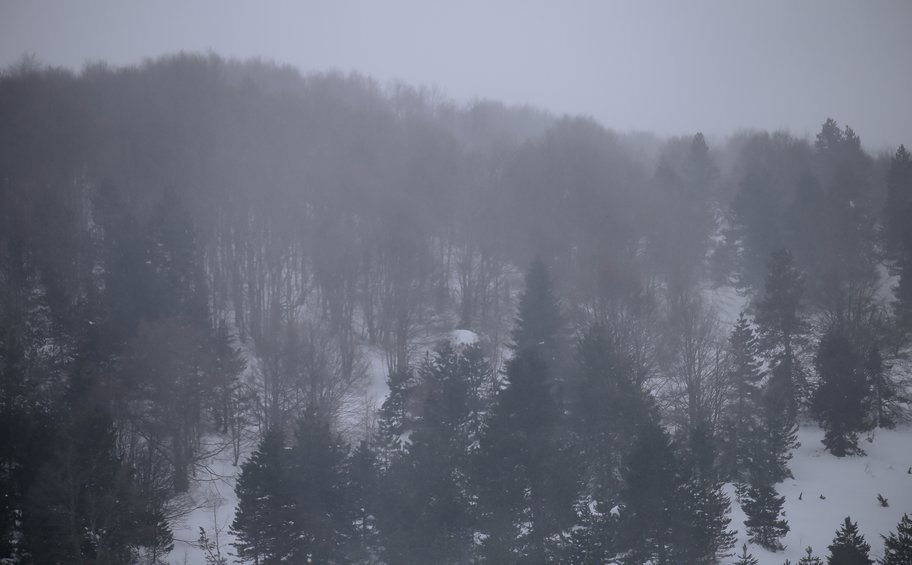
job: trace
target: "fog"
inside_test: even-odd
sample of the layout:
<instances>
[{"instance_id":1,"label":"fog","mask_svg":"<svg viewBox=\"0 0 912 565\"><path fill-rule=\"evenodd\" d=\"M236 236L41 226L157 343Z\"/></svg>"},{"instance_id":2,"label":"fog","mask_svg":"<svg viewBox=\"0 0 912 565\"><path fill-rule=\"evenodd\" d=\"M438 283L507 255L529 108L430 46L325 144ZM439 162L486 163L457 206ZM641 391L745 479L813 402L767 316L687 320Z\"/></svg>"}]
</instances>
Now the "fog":
<instances>
[{"instance_id":1,"label":"fog","mask_svg":"<svg viewBox=\"0 0 912 565\"><path fill-rule=\"evenodd\" d=\"M895 59L910 52L906 5L637 3L544 4L270 3L267 10L240 3L6 2L0 11L0 563L193 564L331 563L352 565L469 564L778 565L846 551L858 563L907 564L912 534L909 446L912 429L912 167L908 69Z\"/></svg>"},{"instance_id":2,"label":"fog","mask_svg":"<svg viewBox=\"0 0 912 565\"><path fill-rule=\"evenodd\" d=\"M787 129L800 136L814 133L827 116L852 125L867 147L876 151L897 146L912 126L908 102L912 79L905 56L912 51L912 4L902 1L867 2L784 1L762 2L543 2L509 1L425 2L421 1L269 2L212 1L127 3L114 0L67 2L7 0L0 4L0 65L5 66L30 52L46 63L78 69L87 61L104 60L114 64L135 64L144 58L181 51L207 52L238 58L261 57L296 66L304 72L329 69L354 70L378 79L434 87L462 102L478 97L538 106L553 112L589 115L614 130L649 130L661 135L703 133L711 137L724 136L742 128Z\"/></svg>"}]
</instances>

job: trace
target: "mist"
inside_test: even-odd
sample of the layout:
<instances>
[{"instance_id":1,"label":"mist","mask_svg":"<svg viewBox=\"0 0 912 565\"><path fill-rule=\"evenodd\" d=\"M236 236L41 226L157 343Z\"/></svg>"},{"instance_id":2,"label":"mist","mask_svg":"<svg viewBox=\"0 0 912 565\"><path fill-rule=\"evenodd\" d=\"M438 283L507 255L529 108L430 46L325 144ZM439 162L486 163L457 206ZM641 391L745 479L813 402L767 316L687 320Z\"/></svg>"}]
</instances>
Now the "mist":
<instances>
[{"instance_id":1,"label":"mist","mask_svg":"<svg viewBox=\"0 0 912 565\"><path fill-rule=\"evenodd\" d=\"M395 564L462 563L779 564L850 555L859 562L903 563L911 527L908 447L912 433L912 156L902 144L912 129L904 98L912 79L891 63L909 44L905 4L573 4L561 7L535 3L471 4L274 4L271 10L242 4L134 5L94 2L61 4L5 3L0 10L0 557L3 563L308 563Z\"/></svg>"}]
</instances>

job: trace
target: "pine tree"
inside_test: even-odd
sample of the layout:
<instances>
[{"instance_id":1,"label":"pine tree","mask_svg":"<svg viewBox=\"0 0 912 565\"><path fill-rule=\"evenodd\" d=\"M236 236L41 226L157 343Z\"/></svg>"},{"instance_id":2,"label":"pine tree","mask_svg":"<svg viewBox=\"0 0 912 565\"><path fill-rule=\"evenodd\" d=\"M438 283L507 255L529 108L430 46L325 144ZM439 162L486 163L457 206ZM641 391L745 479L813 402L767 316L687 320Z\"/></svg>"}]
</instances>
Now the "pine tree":
<instances>
[{"instance_id":1,"label":"pine tree","mask_svg":"<svg viewBox=\"0 0 912 565\"><path fill-rule=\"evenodd\" d=\"M759 560L747 551L747 544L742 544L742 553L737 556L737 561L735 561L734 565L759 565Z\"/></svg>"},{"instance_id":2,"label":"pine tree","mask_svg":"<svg viewBox=\"0 0 912 565\"><path fill-rule=\"evenodd\" d=\"M873 565L874 561L869 558L870 546L858 531L857 524L851 522L850 517L846 517L843 524L831 543L828 547L830 554L827 560L828 565Z\"/></svg>"},{"instance_id":3,"label":"pine tree","mask_svg":"<svg viewBox=\"0 0 912 565\"><path fill-rule=\"evenodd\" d=\"M235 488L238 504L235 516L230 528L231 533L237 538L234 544L238 557L264 564L279 563L292 553L290 545L295 537L293 525L293 505L291 481L288 471L289 463L283 435L280 431L274 430L267 433L250 459L243 464Z\"/></svg>"},{"instance_id":4,"label":"pine tree","mask_svg":"<svg viewBox=\"0 0 912 565\"><path fill-rule=\"evenodd\" d=\"M813 396L812 409L825 431L824 444L831 453L838 457L858 453L857 434L865 428L866 403L869 392L859 360L851 345L838 328L832 328L822 338L818 348L815 363L820 379L820 384Z\"/></svg>"},{"instance_id":5,"label":"pine tree","mask_svg":"<svg viewBox=\"0 0 912 565\"><path fill-rule=\"evenodd\" d=\"M151 565L167 564L165 560L174 547L174 540L172 531L160 503L153 503L138 517L139 525L139 545L146 548Z\"/></svg>"},{"instance_id":6,"label":"pine tree","mask_svg":"<svg viewBox=\"0 0 912 565\"><path fill-rule=\"evenodd\" d=\"M898 328L903 335L907 337L912 330L912 227L906 227L908 234L906 238L907 242L902 251L902 255L899 260L901 276L898 283L894 290L896 300L893 305L894 309L894 314ZM908 213L912 214L912 210Z\"/></svg>"},{"instance_id":7,"label":"pine tree","mask_svg":"<svg viewBox=\"0 0 912 565\"><path fill-rule=\"evenodd\" d=\"M870 393L869 418L871 426L892 429L901 416L902 410L900 404L905 402L905 397L899 393L897 384L891 378L888 367L884 362L879 347L875 346L871 348L866 358L864 370L868 389Z\"/></svg>"},{"instance_id":8,"label":"pine tree","mask_svg":"<svg viewBox=\"0 0 912 565\"><path fill-rule=\"evenodd\" d=\"M349 456L347 464L347 474L348 484L346 488L347 495L354 519L354 532L349 553L353 562L368 562L377 554L379 545L377 527L378 502L380 485L380 469L377 452L370 440L362 440Z\"/></svg>"},{"instance_id":9,"label":"pine tree","mask_svg":"<svg viewBox=\"0 0 912 565\"><path fill-rule=\"evenodd\" d=\"M636 383L632 364L618 352L618 347L608 336L603 327L595 326L588 331L579 343L576 358L577 363L568 387L569 396L568 409L575 436L580 445L586 445L585 452L580 455L582 488L575 506L577 517L566 552L561 558L561 562L578 564L609 561L616 551L619 518L610 511L617 505L624 462L637 432L648 417L644 411L648 403L645 394Z\"/></svg>"},{"instance_id":10,"label":"pine tree","mask_svg":"<svg viewBox=\"0 0 912 565\"><path fill-rule=\"evenodd\" d=\"M763 376L758 358L757 338L742 311L729 338L729 349L731 357L731 367L729 371L729 395L721 443L720 456L723 478L745 482L749 479L751 471L751 457L757 437L761 414L760 380Z\"/></svg>"},{"instance_id":11,"label":"pine tree","mask_svg":"<svg viewBox=\"0 0 912 565\"><path fill-rule=\"evenodd\" d=\"M682 558L686 558L686 562L715 563L722 557L731 556L730 551L736 544L736 532L727 528L731 522L730 513L730 499L722 490L722 484L707 479L693 478L684 487L684 514L686 518L687 530L685 548Z\"/></svg>"},{"instance_id":12,"label":"pine tree","mask_svg":"<svg viewBox=\"0 0 912 565\"><path fill-rule=\"evenodd\" d=\"M303 563L311 562L333 564L347 562L346 554L353 534L353 515L346 492L347 481L345 466L348 451L345 443L331 432L328 424L320 420L316 414L307 413L298 422L295 432L295 444L292 450L289 463L291 515L291 546L288 560Z\"/></svg>"},{"instance_id":13,"label":"pine tree","mask_svg":"<svg viewBox=\"0 0 912 565\"><path fill-rule=\"evenodd\" d=\"M556 361L561 352L563 335L563 320L558 299L555 294L549 269L540 259L536 259L531 265L525 277L525 291L521 294L518 304L518 314L512 336L514 351L518 354L534 349L542 352L541 357L549 363Z\"/></svg>"},{"instance_id":14,"label":"pine tree","mask_svg":"<svg viewBox=\"0 0 912 565\"><path fill-rule=\"evenodd\" d=\"M802 314L802 305L805 283L803 274L795 267L792 255L787 249L781 249L772 253L763 295L754 303L761 347L772 356L773 372L769 388L778 397L777 402L786 407L786 412L789 422L793 422L796 415L801 382L801 370L796 354L796 348L803 340L807 332L807 323Z\"/></svg>"},{"instance_id":15,"label":"pine tree","mask_svg":"<svg viewBox=\"0 0 912 565\"><path fill-rule=\"evenodd\" d=\"M624 507L620 522L619 546L624 562L631 565L644 563L649 560L658 565L668 565L679 562L679 556L688 554L688 515L679 465L671 442L667 434L656 421L644 423L630 453L624 475L624 486L620 497Z\"/></svg>"},{"instance_id":16,"label":"pine tree","mask_svg":"<svg viewBox=\"0 0 912 565\"><path fill-rule=\"evenodd\" d=\"M413 429L414 419L409 402L415 383L413 372L409 370L390 373L387 378L389 392L380 409L379 420L379 436L383 441L381 457L388 460L392 453L403 449L403 440Z\"/></svg>"},{"instance_id":17,"label":"pine tree","mask_svg":"<svg viewBox=\"0 0 912 565\"><path fill-rule=\"evenodd\" d=\"M805 555L799 560L798 565L823 565L822 559L813 555L813 551L812 547L808 546L805 550Z\"/></svg>"},{"instance_id":18,"label":"pine tree","mask_svg":"<svg viewBox=\"0 0 912 565\"><path fill-rule=\"evenodd\" d=\"M884 553L883 557L880 561L880 565L907 565L912 562L912 519L908 514L904 514L897 526L896 532L890 532L888 536L881 536L884 541Z\"/></svg>"},{"instance_id":19,"label":"pine tree","mask_svg":"<svg viewBox=\"0 0 912 565\"><path fill-rule=\"evenodd\" d=\"M526 275L526 290L520 299L517 326L514 332L514 356L506 367L506 387L499 393L483 438L475 468L484 492L486 538L484 552L491 562L502 562L518 558L544 563L555 550L551 542L555 534L563 530L573 519L572 503L576 495L575 466L572 462L575 451L564 433L559 379L555 379L555 371L562 361L558 356L562 350L562 325L558 303L553 291L547 268L537 260Z\"/></svg>"},{"instance_id":20,"label":"pine tree","mask_svg":"<svg viewBox=\"0 0 912 565\"><path fill-rule=\"evenodd\" d=\"M751 482L772 485L792 476L788 464L792 457L792 450L798 447L797 434L798 425L788 415L785 407L777 402L779 397L775 392L768 390L763 393L760 417L755 436L749 446L750 452L748 468Z\"/></svg>"},{"instance_id":21,"label":"pine tree","mask_svg":"<svg viewBox=\"0 0 912 565\"><path fill-rule=\"evenodd\" d=\"M895 259L901 259L906 252L909 242L909 234L908 219L912 211L912 154L901 144L892 158L887 176L887 196L883 211L884 225L883 236L885 247L889 255Z\"/></svg>"},{"instance_id":22,"label":"pine tree","mask_svg":"<svg viewBox=\"0 0 912 565\"><path fill-rule=\"evenodd\" d=\"M593 327L581 340L577 353L577 364L569 388L569 413L574 426L574 431L582 444L587 446L585 456L585 480L593 489L585 494L591 496L600 503L607 502L610 496L616 494L619 484L619 473L624 455L629 451L631 444L644 417L646 402L644 394L636 383L632 364L622 357L602 327Z\"/></svg>"},{"instance_id":23,"label":"pine tree","mask_svg":"<svg viewBox=\"0 0 912 565\"><path fill-rule=\"evenodd\" d=\"M477 364L474 354L468 363L463 355L446 342L438 346L433 356L426 359L419 369L414 391L421 395L421 405L417 406L414 427L405 450L393 460L381 484L382 495L378 508L378 522L386 560L390 562L461 563L469 560L474 526L474 490L468 479L470 474L469 459L475 426L473 422L478 406L479 386L484 382L487 371L486 363Z\"/></svg>"},{"instance_id":24,"label":"pine tree","mask_svg":"<svg viewBox=\"0 0 912 565\"><path fill-rule=\"evenodd\" d=\"M790 529L787 521L783 515L784 496L779 496L773 486L769 484L749 485L742 500L742 506L747 516L745 523L750 541L774 552L783 549L780 539L786 535Z\"/></svg>"}]
</instances>

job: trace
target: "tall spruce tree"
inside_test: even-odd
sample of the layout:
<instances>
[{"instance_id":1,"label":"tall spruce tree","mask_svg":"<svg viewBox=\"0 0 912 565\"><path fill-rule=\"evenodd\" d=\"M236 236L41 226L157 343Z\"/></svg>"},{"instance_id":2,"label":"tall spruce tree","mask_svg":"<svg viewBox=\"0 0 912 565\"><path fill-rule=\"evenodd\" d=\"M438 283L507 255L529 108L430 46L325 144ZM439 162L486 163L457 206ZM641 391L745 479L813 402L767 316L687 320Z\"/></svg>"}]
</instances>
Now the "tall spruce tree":
<instances>
[{"instance_id":1,"label":"tall spruce tree","mask_svg":"<svg viewBox=\"0 0 912 565\"><path fill-rule=\"evenodd\" d=\"M562 408L559 398L561 380L554 375L563 360L558 358L563 330L560 312L547 267L537 260L526 275L526 289L520 299L514 339L514 355L507 365L505 387L499 393L480 448L477 470L483 489L485 532L484 554L490 562L514 562L543 563L553 559L557 550L552 544L553 536L564 529L573 519L572 504L576 494L575 465L570 463L574 452L563 429Z\"/></svg>"},{"instance_id":2,"label":"tall spruce tree","mask_svg":"<svg viewBox=\"0 0 912 565\"><path fill-rule=\"evenodd\" d=\"M784 517L783 508L785 498L777 493L773 485L761 483L754 485L750 485L742 497L742 506L747 516L745 523L750 541L772 551L777 551L783 549L780 539L786 535L790 529L787 521Z\"/></svg>"},{"instance_id":3,"label":"tall spruce tree","mask_svg":"<svg viewBox=\"0 0 912 565\"><path fill-rule=\"evenodd\" d=\"M774 252L771 257L763 295L754 303L761 347L771 356L773 369L768 390L777 397L775 403L785 407L788 421L793 422L796 414L803 381L796 350L807 334L807 323L802 312L804 288L804 275L796 268L791 252L786 249L781 249Z\"/></svg>"},{"instance_id":4,"label":"tall spruce tree","mask_svg":"<svg viewBox=\"0 0 912 565\"><path fill-rule=\"evenodd\" d=\"M290 452L289 473L291 480L292 525L293 545L289 560L304 563L320 563L335 564L348 562L346 553L353 535L354 517L346 489L347 481L345 470L348 447L330 428L328 423L315 413L308 412L298 421L295 433L295 444Z\"/></svg>"},{"instance_id":5,"label":"tall spruce tree","mask_svg":"<svg viewBox=\"0 0 912 565\"><path fill-rule=\"evenodd\" d=\"M731 503L729 497L722 491L722 484L709 478L693 477L683 487L684 510L688 532L687 538L681 558L687 562L700 563L717 563L721 557L731 556L730 550L735 546L737 532L728 528L732 520L729 515Z\"/></svg>"},{"instance_id":6,"label":"tall spruce tree","mask_svg":"<svg viewBox=\"0 0 912 565\"><path fill-rule=\"evenodd\" d=\"M581 487L576 505L577 520L572 530L568 551L561 557L561 562L578 564L609 561L617 551L618 511L612 512L618 506L624 466L636 435L649 418L647 410L648 399L636 381L633 364L622 355L603 327L595 326L585 334L578 345L575 367L568 390L570 398L568 406L573 431L580 445L587 446L580 455Z\"/></svg>"},{"instance_id":7,"label":"tall spruce tree","mask_svg":"<svg viewBox=\"0 0 912 565\"><path fill-rule=\"evenodd\" d=\"M472 346L463 354L444 341L420 367L414 392L421 397L412 433L403 453L394 458L381 484L382 493L378 507L378 520L385 559L390 562L405 563L463 563L470 560L472 548L472 535L475 525L474 501L477 497L469 478L471 473L469 458L477 427L474 420L479 409L480 388L488 382L488 364L476 354L477 346Z\"/></svg>"},{"instance_id":8,"label":"tall spruce tree","mask_svg":"<svg viewBox=\"0 0 912 565\"><path fill-rule=\"evenodd\" d=\"M346 491L353 517L353 534L350 546L349 554L355 563L371 562L376 559L379 553L377 522L380 482L380 468L376 447L369 438L361 441L356 448L352 450L347 462L347 482Z\"/></svg>"},{"instance_id":9,"label":"tall spruce tree","mask_svg":"<svg viewBox=\"0 0 912 565\"><path fill-rule=\"evenodd\" d=\"M856 523L851 522L850 517L846 517L843 524L828 547L830 553L827 559L827 565L873 565L874 561L869 557L870 546L859 532Z\"/></svg>"},{"instance_id":10,"label":"tall spruce tree","mask_svg":"<svg viewBox=\"0 0 912 565\"><path fill-rule=\"evenodd\" d=\"M865 428L866 404L869 393L861 363L851 344L838 327L832 327L821 339L815 361L820 383L813 396L812 409L825 431L823 442L827 449L838 458L860 452L857 442L857 434Z\"/></svg>"},{"instance_id":11,"label":"tall spruce tree","mask_svg":"<svg viewBox=\"0 0 912 565\"><path fill-rule=\"evenodd\" d=\"M886 180L887 188L887 194L883 212L883 234L884 246L888 255L898 262L901 274L905 274L902 261L906 254L910 241L908 219L912 211L912 156L904 145L900 145L891 160Z\"/></svg>"},{"instance_id":12,"label":"tall spruce tree","mask_svg":"<svg viewBox=\"0 0 912 565\"><path fill-rule=\"evenodd\" d=\"M641 564L650 561L658 565L669 565L680 562L679 557L687 551L688 516L683 493L680 465L676 458L674 448L667 434L656 420L644 424L639 431L627 462L621 499L623 504L619 536L619 549L623 562L630 565Z\"/></svg>"},{"instance_id":13,"label":"tall spruce tree","mask_svg":"<svg viewBox=\"0 0 912 565\"><path fill-rule=\"evenodd\" d=\"M871 348L866 357L864 367L865 378L870 395L869 402L869 424L874 427L892 429L902 414L901 404L906 401L905 396L900 391L898 386L891 377L889 368L884 361L879 347L875 345Z\"/></svg>"},{"instance_id":14,"label":"tall spruce tree","mask_svg":"<svg viewBox=\"0 0 912 565\"><path fill-rule=\"evenodd\" d=\"M729 338L729 351L731 358L729 373L729 395L720 446L720 465L723 478L744 483L750 478L753 444L758 438L761 416L761 395L760 382L763 376L758 355L757 338L747 319L742 311Z\"/></svg>"},{"instance_id":15,"label":"tall spruce tree","mask_svg":"<svg viewBox=\"0 0 912 565\"><path fill-rule=\"evenodd\" d=\"M582 445L588 446L584 455L585 472L584 480L592 489L588 492L600 506L609 503L619 488L619 472L638 430L647 416L645 394L637 384L632 364L622 356L603 328L598 326L590 329L580 342L577 353L577 365L569 391L569 413L573 423L574 431ZM604 511L612 507L612 502Z\"/></svg>"},{"instance_id":16,"label":"tall spruce tree","mask_svg":"<svg viewBox=\"0 0 912 565\"><path fill-rule=\"evenodd\" d=\"M283 434L276 429L266 434L249 460L242 465L235 488L238 504L230 530L236 539L234 544L238 557L252 561L257 564L267 565L284 561L292 554L292 544L295 536L293 525L293 489L289 475L289 458Z\"/></svg>"},{"instance_id":17,"label":"tall spruce tree","mask_svg":"<svg viewBox=\"0 0 912 565\"><path fill-rule=\"evenodd\" d=\"M886 536L882 536L884 543L884 552L883 557L880 561L880 565L907 565L912 562L912 519L908 514L904 514L897 526L896 532L891 532Z\"/></svg>"}]
</instances>

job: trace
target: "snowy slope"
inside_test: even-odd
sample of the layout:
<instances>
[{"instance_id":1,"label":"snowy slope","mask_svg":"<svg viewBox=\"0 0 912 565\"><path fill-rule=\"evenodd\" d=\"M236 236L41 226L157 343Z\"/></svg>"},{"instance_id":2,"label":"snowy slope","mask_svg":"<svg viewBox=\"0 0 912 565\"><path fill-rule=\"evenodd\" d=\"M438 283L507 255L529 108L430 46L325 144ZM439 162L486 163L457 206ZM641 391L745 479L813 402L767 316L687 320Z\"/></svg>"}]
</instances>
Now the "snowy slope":
<instances>
[{"instance_id":1,"label":"snowy slope","mask_svg":"<svg viewBox=\"0 0 912 565\"><path fill-rule=\"evenodd\" d=\"M795 477L777 486L779 492L786 497L785 510L792 531L782 540L787 549L776 554L750 545L749 550L764 565L780 565L787 559L796 564L809 544L813 547L816 555L825 558L829 544L845 516L851 516L872 548L872 557L879 557L883 545L880 535L893 530L904 512L912 513L912 474L907 473L912 463L912 427L907 425L895 430L880 430L871 438L866 437L860 442L867 455L858 457L836 458L825 451L820 442L824 433L815 425L806 425L799 430L800 445L789 465ZM229 449L213 458L207 470L199 477L192 493L197 508L174 527L175 547L169 559L173 565L205 565L205 556L196 543L201 525L210 537L214 539L214 529L219 528L222 556L229 556L229 563L234 563L232 540L227 531L232 520L237 502L234 492L234 477L240 468L233 466ZM732 325L745 305L745 298L730 287L705 290L704 296L715 309L724 326ZM364 394L378 407L387 394L385 357L379 348L366 347L364 352L369 364L369 381ZM733 488L729 485L728 492L732 500L731 528L738 531L737 549L746 541L743 513L734 499ZM436 337L448 337L457 345L475 342L480 337L466 330L456 330ZM889 499L889 507L883 508L876 499L878 493ZM734 563L733 557L723 561L723 565ZM248 453L254 446L245 446Z\"/></svg>"},{"instance_id":2,"label":"snowy slope","mask_svg":"<svg viewBox=\"0 0 912 565\"><path fill-rule=\"evenodd\" d=\"M192 511L181 520L172 525L175 543L168 562L174 565L205 565L205 554L198 544L200 526L204 528L210 540L214 543L217 529L221 554L229 559L228 563L234 563L234 549L230 545L235 539L227 532L234 517L237 501L234 491L236 475L240 468L233 465L233 457L229 448L215 456L199 472L190 494L194 503ZM247 456L242 456L239 463L243 463Z\"/></svg>"},{"instance_id":3,"label":"snowy slope","mask_svg":"<svg viewBox=\"0 0 912 565\"><path fill-rule=\"evenodd\" d=\"M912 428L906 426L896 430L878 430L870 443L867 437L859 442L867 455L859 457L836 458L824 450L821 441L824 432L817 426L805 426L799 430L800 445L790 464L794 477L778 485L779 494L786 496L785 511L792 531L783 539L785 552L772 553L755 546L749 546L749 551L760 560L760 565L782 565L786 558L796 564L809 544L816 555L825 559L828 547L846 515L851 517L872 548L872 558L880 557L883 545L880 535L894 530L903 513L912 513L912 475L907 472L912 463ZM738 548L746 541L743 523L744 515L732 496L733 502L731 527L739 531ZM884 508L876 500L878 493L888 499L889 507Z\"/></svg>"}]
</instances>

